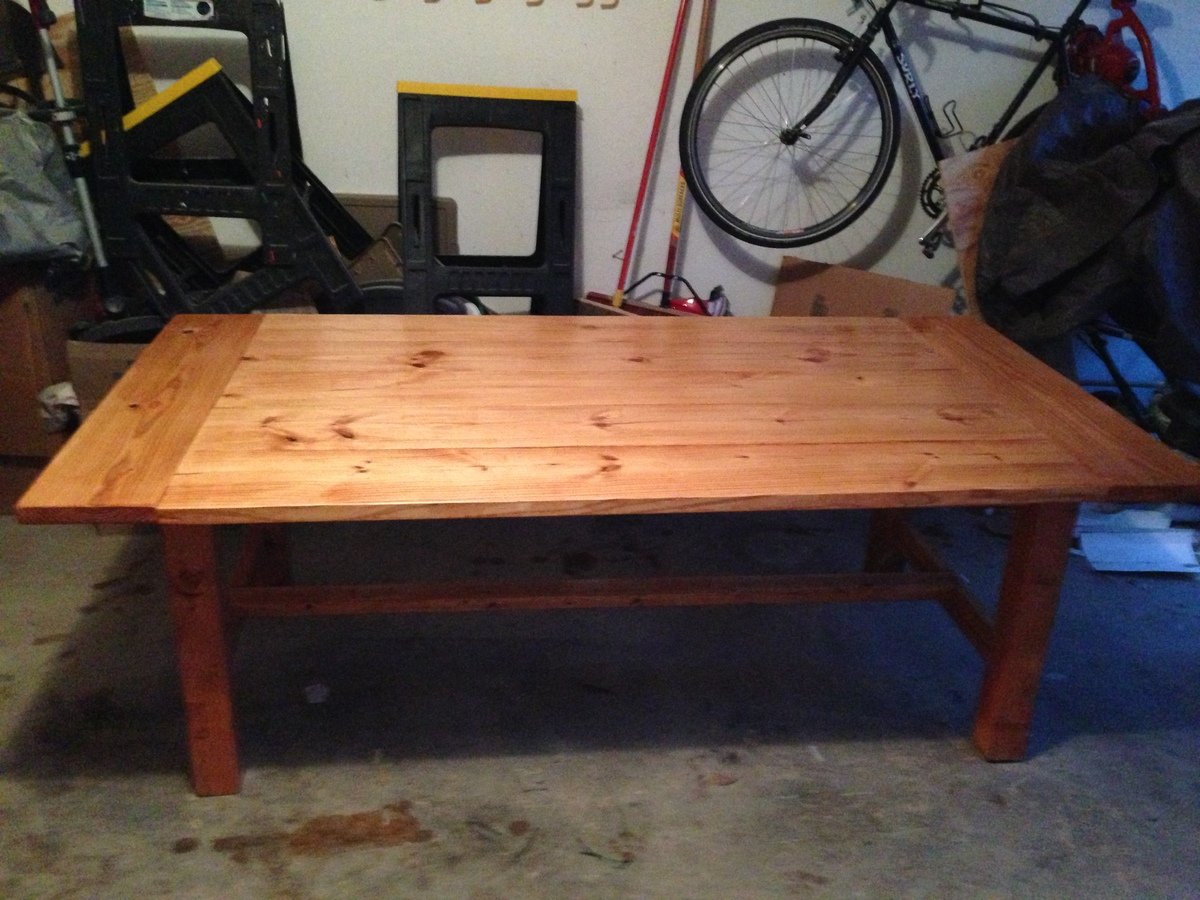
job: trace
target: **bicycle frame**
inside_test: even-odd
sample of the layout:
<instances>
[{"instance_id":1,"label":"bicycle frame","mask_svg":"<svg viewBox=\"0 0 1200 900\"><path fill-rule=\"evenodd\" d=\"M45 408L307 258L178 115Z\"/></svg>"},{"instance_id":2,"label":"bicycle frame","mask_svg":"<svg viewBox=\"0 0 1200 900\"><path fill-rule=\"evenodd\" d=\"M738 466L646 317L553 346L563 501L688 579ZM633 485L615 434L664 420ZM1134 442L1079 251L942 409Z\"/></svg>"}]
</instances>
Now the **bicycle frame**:
<instances>
[{"instance_id":1,"label":"bicycle frame","mask_svg":"<svg viewBox=\"0 0 1200 900\"><path fill-rule=\"evenodd\" d=\"M969 5L961 0L885 0L871 18L849 53L844 54L839 72L819 102L785 134L785 141L789 138L794 142L828 107L847 81L857 62L881 32L899 71L907 96L916 116L926 143L935 161L940 161L949 155L942 145L943 134L939 130L929 98L922 88L909 62L891 18L892 11L900 4L907 5L1029 36L1038 41L1049 41L1050 45L992 129L980 143L992 144L1000 137L1049 66L1056 61L1063 62L1065 40L1079 23L1092 0L1079 0L1072 12L1061 26L1056 27L1026 22L994 14L985 7Z\"/></svg>"}]
</instances>

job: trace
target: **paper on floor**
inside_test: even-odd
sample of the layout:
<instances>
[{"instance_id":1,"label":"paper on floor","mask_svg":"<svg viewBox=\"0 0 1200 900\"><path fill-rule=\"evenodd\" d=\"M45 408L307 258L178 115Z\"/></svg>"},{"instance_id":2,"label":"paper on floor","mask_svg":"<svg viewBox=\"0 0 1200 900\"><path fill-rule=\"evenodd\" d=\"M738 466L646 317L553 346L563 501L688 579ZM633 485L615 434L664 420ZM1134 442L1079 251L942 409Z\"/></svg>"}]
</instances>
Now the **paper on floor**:
<instances>
[{"instance_id":1,"label":"paper on floor","mask_svg":"<svg viewBox=\"0 0 1200 900\"><path fill-rule=\"evenodd\" d=\"M1139 531L1093 531L1080 533L1080 541L1082 552L1094 569L1099 571L1185 573L1200 574L1200 561L1197 557L1197 532L1193 529L1177 529Z\"/></svg>"}]
</instances>

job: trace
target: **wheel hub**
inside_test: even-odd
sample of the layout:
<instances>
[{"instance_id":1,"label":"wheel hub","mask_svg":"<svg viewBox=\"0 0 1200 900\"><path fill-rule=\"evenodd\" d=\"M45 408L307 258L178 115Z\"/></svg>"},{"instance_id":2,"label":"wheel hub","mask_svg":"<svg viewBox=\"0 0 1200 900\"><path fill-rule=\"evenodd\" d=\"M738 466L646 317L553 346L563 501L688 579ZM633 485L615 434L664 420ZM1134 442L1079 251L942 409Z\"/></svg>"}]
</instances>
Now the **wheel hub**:
<instances>
[{"instance_id":1,"label":"wheel hub","mask_svg":"<svg viewBox=\"0 0 1200 900\"><path fill-rule=\"evenodd\" d=\"M796 126L783 129L780 133L779 138L782 143L787 146L794 146L800 139L811 140L811 135L802 127Z\"/></svg>"}]
</instances>

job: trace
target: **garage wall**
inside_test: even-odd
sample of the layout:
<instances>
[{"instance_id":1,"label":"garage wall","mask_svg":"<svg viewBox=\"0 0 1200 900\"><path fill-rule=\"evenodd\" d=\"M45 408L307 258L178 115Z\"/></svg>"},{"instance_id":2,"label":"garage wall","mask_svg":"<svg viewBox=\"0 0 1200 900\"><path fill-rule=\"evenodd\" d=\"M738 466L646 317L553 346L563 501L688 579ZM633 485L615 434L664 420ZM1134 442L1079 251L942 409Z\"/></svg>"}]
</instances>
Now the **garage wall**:
<instances>
[{"instance_id":1,"label":"garage wall","mask_svg":"<svg viewBox=\"0 0 1200 900\"><path fill-rule=\"evenodd\" d=\"M287 17L306 161L338 193L396 194L396 80L416 80L577 89L580 114L580 169L579 290L613 291L620 269L617 255L624 246L676 9L668 0L598 0L582 7L573 0L546 0L532 7L523 0L286 0ZM1037 49L1029 40L910 9L898 17L912 59L937 107L954 98L967 131L985 131L1022 79ZM954 281L953 251L943 250L933 262L923 258L914 241L930 221L915 208L916 187L931 165L913 127L906 130L900 163L880 202L845 234L801 251L811 258L841 262L930 283ZM529 244L525 199L531 179L531 158L510 146L478 157L450 154L439 171L439 191L458 198L464 250L477 243L495 249ZM681 271L702 292L721 282L741 315L767 313L780 254L735 242L707 224L695 211L689 213ZM1141 0L1137 7L1157 46L1167 101L1172 104L1200 94L1200 64L1193 49L1200 43L1200 12L1194 0ZM674 95L633 273L663 268L677 169L675 133L684 90ZM717 45L748 26L780 16L813 16L856 27L861 15L849 0L719 0L714 26ZM1052 23L1068 13L1074 0L1031 0L1015 4ZM175 47L150 53L159 76L168 81L188 58ZM700 4L695 0L681 61L681 84L690 79ZM1097 0L1090 20L1101 24L1110 18L1107 1Z\"/></svg>"}]
</instances>

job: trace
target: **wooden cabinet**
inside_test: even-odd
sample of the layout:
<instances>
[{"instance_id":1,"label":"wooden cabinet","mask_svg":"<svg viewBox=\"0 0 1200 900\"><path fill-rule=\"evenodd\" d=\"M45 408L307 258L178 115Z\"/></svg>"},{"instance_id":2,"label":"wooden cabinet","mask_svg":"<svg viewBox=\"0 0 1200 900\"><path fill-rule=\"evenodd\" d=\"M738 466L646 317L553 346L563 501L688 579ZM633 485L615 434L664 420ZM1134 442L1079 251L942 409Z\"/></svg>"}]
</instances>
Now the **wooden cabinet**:
<instances>
[{"instance_id":1,"label":"wooden cabinet","mask_svg":"<svg viewBox=\"0 0 1200 900\"><path fill-rule=\"evenodd\" d=\"M62 435L46 433L40 413L38 394L46 386L69 379L66 351L66 342L70 326L85 316L87 305L82 297L57 299L43 286L44 266L0 266L0 455L45 457L53 454L62 443Z\"/></svg>"}]
</instances>

